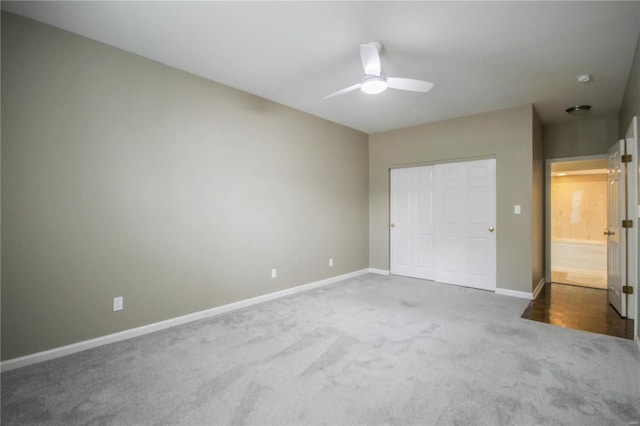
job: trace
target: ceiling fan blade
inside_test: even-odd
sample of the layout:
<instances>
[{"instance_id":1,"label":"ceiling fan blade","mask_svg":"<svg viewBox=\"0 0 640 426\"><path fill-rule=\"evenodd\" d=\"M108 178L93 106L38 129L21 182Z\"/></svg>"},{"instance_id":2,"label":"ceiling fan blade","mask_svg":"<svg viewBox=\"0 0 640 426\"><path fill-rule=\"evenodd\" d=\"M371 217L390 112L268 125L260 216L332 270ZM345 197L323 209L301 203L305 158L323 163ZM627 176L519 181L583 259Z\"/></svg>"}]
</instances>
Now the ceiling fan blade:
<instances>
[{"instance_id":1,"label":"ceiling fan blade","mask_svg":"<svg viewBox=\"0 0 640 426\"><path fill-rule=\"evenodd\" d=\"M434 85L433 83L426 81L404 78L387 77L387 85L391 88L409 91L422 92L427 92L431 90Z\"/></svg>"},{"instance_id":2,"label":"ceiling fan blade","mask_svg":"<svg viewBox=\"0 0 640 426\"><path fill-rule=\"evenodd\" d=\"M329 99L329 98L341 95L355 90L361 87L361 83L359 83L352 86L342 89L327 96L323 98L325 99Z\"/></svg>"},{"instance_id":3,"label":"ceiling fan blade","mask_svg":"<svg viewBox=\"0 0 640 426\"><path fill-rule=\"evenodd\" d=\"M360 47L361 59L363 66L365 74L370 75L380 76L381 70L381 66L378 48L375 44L362 44Z\"/></svg>"}]
</instances>

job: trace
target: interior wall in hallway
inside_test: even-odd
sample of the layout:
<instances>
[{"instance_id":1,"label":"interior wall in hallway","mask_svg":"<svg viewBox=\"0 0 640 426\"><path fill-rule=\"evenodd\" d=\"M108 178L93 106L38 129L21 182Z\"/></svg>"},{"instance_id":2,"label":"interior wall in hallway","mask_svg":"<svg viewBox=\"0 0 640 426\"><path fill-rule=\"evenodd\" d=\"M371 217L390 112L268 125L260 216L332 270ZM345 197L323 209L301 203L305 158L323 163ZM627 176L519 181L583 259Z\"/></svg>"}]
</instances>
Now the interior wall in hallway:
<instances>
[{"instance_id":1,"label":"interior wall in hallway","mask_svg":"<svg viewBox=\"0 0 640 426\"><path fill-rule=\"evenodd\" d=\"M606 238L603 233L603 229L606 225L607 203L607 174L591 174L589 175L579 175L557 176L552 177L551 186L551 216L552 220L551 235L553 240L589 241L606 243Z\"/></svg>"},{"instance_id":2,"label":"interior wall in hallway","mask_svg":"<svg viewBox=\"0 0 640 426\"><path fill-rule=\"evenodd\" d=\"M543 126L544 154L545 159L549 159L575 157L605 154L609 148L618 140L618 117L615 115L596 119L584 119L574 118L570 121L553 125Z\"/></svg>"}]
</instances>

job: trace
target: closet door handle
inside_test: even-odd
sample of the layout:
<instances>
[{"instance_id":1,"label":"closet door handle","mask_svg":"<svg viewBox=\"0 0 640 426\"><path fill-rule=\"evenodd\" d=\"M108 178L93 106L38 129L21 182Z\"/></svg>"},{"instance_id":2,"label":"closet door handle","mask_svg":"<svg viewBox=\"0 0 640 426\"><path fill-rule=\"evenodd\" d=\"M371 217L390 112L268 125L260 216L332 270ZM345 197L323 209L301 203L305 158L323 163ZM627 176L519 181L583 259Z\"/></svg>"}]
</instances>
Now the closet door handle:
<instances>
[{"instance_id":1,"label":"closet door handle","mask_svg":"<svg viewBox=\"0 0 640 426\"><path fill-rule=\"evenodd\" d=\"M489 232L494 232L495 228L492 226L491 226L488 228Z\"/></svg>"},{"instance_id":2,"label":"closet door handle","mask_svg":"<svg viewBox=\"0 0 640 426\"><path fill-rule=\"evenodd\" d=\"M393 222L391 225L390 223L390 227L393 228L396 226Z\"/></svg>"}]
</instances>

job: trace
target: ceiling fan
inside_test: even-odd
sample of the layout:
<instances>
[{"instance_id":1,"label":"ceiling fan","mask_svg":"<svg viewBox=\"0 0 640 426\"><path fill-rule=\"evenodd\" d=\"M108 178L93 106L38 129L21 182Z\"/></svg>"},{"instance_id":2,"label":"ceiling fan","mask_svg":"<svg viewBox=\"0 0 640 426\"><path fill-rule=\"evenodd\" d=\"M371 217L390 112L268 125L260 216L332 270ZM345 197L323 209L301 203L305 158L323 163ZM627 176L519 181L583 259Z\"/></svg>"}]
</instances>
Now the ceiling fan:
<instances>
[{"instance_id":1,"label":"ceiling fan","mask_svg":"<svg viewBox=\"0 0 640 426\"><path fill-rule=\"evenodd\" d=\"M382 92L388 88L418 92L428 92L433 87L433 83L426 81L413 79L393 77L387 77L382 70L380 59L380 53L383 47L382 43L378 41L360 45L360 55L364 70L360 83L348 87L333 93L325 97L325 99L340 95L359 89L368 94L377 94Z\"/></svg>"}]
</instances>

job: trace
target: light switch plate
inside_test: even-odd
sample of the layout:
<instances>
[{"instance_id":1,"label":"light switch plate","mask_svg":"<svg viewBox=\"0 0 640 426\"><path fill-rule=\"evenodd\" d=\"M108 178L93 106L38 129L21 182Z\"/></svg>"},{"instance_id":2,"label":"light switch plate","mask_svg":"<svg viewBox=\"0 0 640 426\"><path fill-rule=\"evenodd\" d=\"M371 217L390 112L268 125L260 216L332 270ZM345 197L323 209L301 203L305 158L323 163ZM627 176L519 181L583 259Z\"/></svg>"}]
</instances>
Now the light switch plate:
<instances>
[{"instance_id":1,"label":"light switch plate","mask_svg":"<svg viewBox=\"0 0 640 426\"><path fill-rule=\"evenodd\" d=\"M121 296L119 297L114 297L113 300L113 311L118 311L123 310L123 297Z\"/></svg>"},{"instance_id":2,"label":"light switch plate","mask_svg":"<svg viewBox=\"0 0 640 426\"><path fill-rule=\"evenodd\" d=\"M514 205L514 214L521 214L521 206L519 205Z\"/></svg>"}]
</instances>

